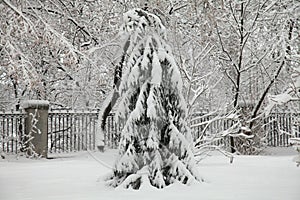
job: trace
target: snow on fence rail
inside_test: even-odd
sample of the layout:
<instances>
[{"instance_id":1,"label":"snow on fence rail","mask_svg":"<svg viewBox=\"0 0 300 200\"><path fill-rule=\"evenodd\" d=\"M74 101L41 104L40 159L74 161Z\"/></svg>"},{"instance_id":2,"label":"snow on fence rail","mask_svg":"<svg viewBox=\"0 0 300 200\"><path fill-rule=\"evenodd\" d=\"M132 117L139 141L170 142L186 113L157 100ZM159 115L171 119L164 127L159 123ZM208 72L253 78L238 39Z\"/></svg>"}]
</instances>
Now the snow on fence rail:
<instances>
[{"instance_id":1,"label":"snow on fence rail","mask_svg":"<svg viewBox=\"0 0 300 200\"><path fill-rule=\"evenodd\" d=\"M73 110L50 110L48 117L48 152L65 152L87 150L96 150L96 138L98 122L98 111L96 110L83 111ZM272 113L266 120L265 130L267 131L267 144L270 146L290 146L289 142L290 134L300 137L300 113ZM18 153L22 147L22 135L24 132L26 113L24 112L9 111L9 112L0 111L0 152L11 153ZM205 125L201 123L212 118L212 116L206 116L198 118L192 122L192 132L195 139L201 137L201 135L207 135L222 131L231 126L230 121L220 120L212 122L208 128L203 132ZM109 148L117 148L122 125L115 123L114 115L110 115L107 120L106 127L107 132L105 133L104 138L105 146Z\"/></svg>"}]
</instances>

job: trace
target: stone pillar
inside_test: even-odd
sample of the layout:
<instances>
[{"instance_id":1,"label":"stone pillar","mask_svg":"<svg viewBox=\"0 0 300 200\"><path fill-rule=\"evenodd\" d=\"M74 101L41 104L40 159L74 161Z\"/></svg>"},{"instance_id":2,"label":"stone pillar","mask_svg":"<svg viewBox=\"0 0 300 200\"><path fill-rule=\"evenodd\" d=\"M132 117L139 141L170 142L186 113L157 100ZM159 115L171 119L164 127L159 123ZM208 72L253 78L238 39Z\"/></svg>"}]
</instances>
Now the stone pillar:
<instances>
[{"instance_id":1,"label":"stone pillar","mask_svg":"<svg viewBox=\"0 0 300 200\"><path fill-rule=\"evenodd\" d=\"M27 149L27 153L31 156L33 153L33 151L39 156L47 158L48 146L48 116L49 102L44 100L30 100L23 102L22 106L27 114L27 116L25 119L25 133L27 137L27 139L31 138L30 143L32 144L30 144L32 148L30 150L29 144L25 145L28 147Z\"/></svg>"}]
</instances>

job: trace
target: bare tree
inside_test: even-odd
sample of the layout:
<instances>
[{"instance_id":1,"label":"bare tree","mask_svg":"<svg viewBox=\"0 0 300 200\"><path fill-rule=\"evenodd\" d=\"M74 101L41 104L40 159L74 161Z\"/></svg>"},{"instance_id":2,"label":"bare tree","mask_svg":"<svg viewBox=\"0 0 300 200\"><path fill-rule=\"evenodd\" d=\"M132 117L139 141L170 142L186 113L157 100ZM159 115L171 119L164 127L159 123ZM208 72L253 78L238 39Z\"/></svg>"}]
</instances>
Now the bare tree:
<instances>
[{"instance_id":1,"label":"bare tree","mask_svg":"<svg viewBox=\"0 0 300 200\"><path fill-rule=\"evenodd\" d=\"M98 106L102 100L108 87L106 82L109 82L113 70L109 69L114 58L111 50L117 46L114 40L115 28L118 24L118 10L114 8L114 4L103 5L98 2L80 1L76 3L72 1L15 1L5 0L0 3L1 15L1 58L1 70L5 70L2 74L11 86L7 87L12 93L17 101L15 104L18 110L20 100L27 98L49 99L53 104L63 106L87 108Z\"/></svg>"},{"instance_id":2,"label":"bare tree","mask_svg":"<svg viewBox=\"0 0 300 200\"><path fill-rule=\"evenodd\" d=\"M222 67L227 78L230 82L232 86L232 109L236 110L241 117L242 122L241 131L253 138L236 138L230 137L231 142L232 152L236 150L243 153L254 153L261 144L261 139L264 133L260 130L262 126L260 115L266 99L266 95L271 91L276 81L278 81L283 70L286 66L286 52L289 45L285 45L282 49L282 43L288 36L282 33L287 29L286 22L280 25L282 17L286 16L288 10L274 2L270 5L268 1L259 2L253 1L230 1L224 4L224 9L223 14L216 18L215 25L218 42L220 48L219 55L220 64ZM268 20L274 20L276 27ZM277 17L280 12L281 18ZM289 1L284 4L288 5Z\"/></svg>"}]
</instances>

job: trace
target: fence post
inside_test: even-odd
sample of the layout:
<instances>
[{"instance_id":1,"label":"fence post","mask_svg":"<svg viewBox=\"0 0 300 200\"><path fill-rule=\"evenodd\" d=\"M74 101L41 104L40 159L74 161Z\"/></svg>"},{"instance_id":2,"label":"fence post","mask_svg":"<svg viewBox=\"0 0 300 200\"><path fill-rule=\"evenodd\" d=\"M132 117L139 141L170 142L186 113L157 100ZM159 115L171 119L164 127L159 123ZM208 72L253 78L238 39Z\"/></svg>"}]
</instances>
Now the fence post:
<instances>
[{"instance_id":1,"label":"fence post","mask_svg":"<svg viewBox=\"0 0 300 200\"><path fill-rule=\"evenodd\" d=\"M23 107L26 113L25 124L25 134L30 137L29 139L34 149L33 150L37 155L43 157L47 157L48 147L48 115L49 103L48 101L40 100L30 100L23 102ZM32 155L32 149L27 149L27 154Z\"/></svg>"}]
</instances>

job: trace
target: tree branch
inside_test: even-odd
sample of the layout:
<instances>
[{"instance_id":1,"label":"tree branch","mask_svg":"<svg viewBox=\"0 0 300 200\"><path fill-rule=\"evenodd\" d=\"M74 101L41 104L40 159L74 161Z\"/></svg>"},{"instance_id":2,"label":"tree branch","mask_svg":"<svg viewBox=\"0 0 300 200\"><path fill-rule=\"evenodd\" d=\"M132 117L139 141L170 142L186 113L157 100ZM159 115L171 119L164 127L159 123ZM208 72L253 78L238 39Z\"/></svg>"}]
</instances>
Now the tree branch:
<instances>
[{"instance_id":1,"label":"tree branch","mask_svg":"<svg viewBox=\"0 0 300 200\"><path fill-rule=\"evenodd\" d=\"M2 0L6 5L16 13L22 17L28 24L35 34L35 37L38 38L36 32L37 34L37 32L34 27L34 25L31 21L31 20L26 17L19 9L9 2L9 0Z\"/></svg>"},{"instance_id":2,"label":"tree branch","mask_svg":"<svg viewBox=\"0 0 300 200\"><path fill-rule=\"evenodd\" d=\"M281 64L277 70L274 77L270 82L259 99L259 100L255 107L251 116L251 119L257 118L256 117L261 106L264 100L270 89L274 83L277 79L279 75L285 64L285 58L281 63ZM254 121L251 121L250 124L249 128L251 129L253 127L254 123Z\"/></svg>"}]
</instances>

